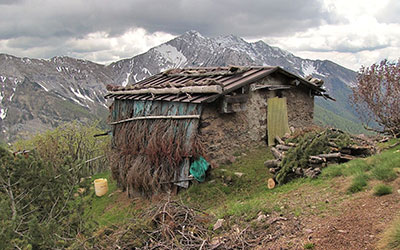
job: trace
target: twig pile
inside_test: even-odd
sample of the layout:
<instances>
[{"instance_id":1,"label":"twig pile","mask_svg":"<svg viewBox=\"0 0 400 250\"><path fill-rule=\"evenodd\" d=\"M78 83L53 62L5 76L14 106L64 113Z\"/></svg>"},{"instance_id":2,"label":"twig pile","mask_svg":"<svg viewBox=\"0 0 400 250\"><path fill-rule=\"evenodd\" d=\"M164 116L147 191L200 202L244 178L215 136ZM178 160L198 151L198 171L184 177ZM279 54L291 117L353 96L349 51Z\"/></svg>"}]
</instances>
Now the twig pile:
<instances>
[{"instance_id":1,"label":"twig pile","mask_svg":"<svg viewBox=\"0 0 400 250\"><path fill-rule=\"evenodd\" d=\"M327 129L321 132L309 132L300 137L294 138L284 138L286 141L278 137L275 138L278 144L270 149L276 159L265 162L265 166L268 167L270 172L274 174L274 179L280 184L286 183L292 179L299 177L307 177L316 178L321 172L321 168L325 167L329 164L334 163L342 163L358 157L365 157L370 155L376 150L371 142L366 138L351 135L337 129Z\"/></svg>"},{"instance_id":2,"label":"twig pile","mask_svg":"<svg viewBox=\"0 0 400 250\"><path fill-rule=\"evenodd\" d=\"M163 200L150 209L135 217L134 220L123 228L109 228L100 235L94 247L100 249L106 248L121 249L210 249L210 237L211 233L206 224L211 221L211 217L207 214L197 210L188 207L180 202L173 201L168 198L168 200Z\"/></svg>"},{"instance_id":3,"label":"twig pile","mask_svg":"<svg viewBox=\"0 0 400 250\"><path fill-rule=\"evenodd\" d=\"M260 222L260 227L248 226L242 229L234 225L226 231L223 228L218 237L210 228L210 224L214 218L206 213L196 209L191 208L175 200L171 200L168 198L157 203L150 209L136 216L132 222L127 224L122 228L112 226L105 229L94 239L89 240L93 241L91 247L98 249L207 249L251 249L277 239L283 235L281 228L281 220L286 220L286 218L280 217L273 217L266 221Z\"/></svg>"}]
</instances>

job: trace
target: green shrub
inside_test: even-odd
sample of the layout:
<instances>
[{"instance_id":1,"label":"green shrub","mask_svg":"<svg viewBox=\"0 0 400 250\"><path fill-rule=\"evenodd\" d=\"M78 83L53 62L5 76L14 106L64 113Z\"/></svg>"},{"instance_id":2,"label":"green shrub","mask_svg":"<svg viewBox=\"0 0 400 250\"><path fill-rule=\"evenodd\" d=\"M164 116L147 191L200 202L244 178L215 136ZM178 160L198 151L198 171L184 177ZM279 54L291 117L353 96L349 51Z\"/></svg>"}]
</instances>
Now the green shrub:
<instances>
[{"instance_id":1,"label":"green shrub","mask_svg":"<svg viewBox=\"0 0 400 250\"><path fill-rule=\"evenodd\" d=\"M105 171L108 167L105 156L99 159L85 164L81 164L88 160L104 155L109 146L109 139L107 136L99 137L94 137L95 133L96 135L104 132L97 127L98 123L93 123L89 125L81 124L77 122L71 122L60 126L53 130L49 130L41 134L37 134L28 140L20 140L14 143L13 147L15 151L20 151L25 149L32 150L34 149L43 160L53 165L54 168L64 164L66 158L72 160L71 164L86 176Z\"/></svg>"},{"instance_id":2,"label":"green shrub","mask_svg":"<svg viewBox=\"0 0 400 250\"><path fill-rule=\"evenodd\" d=\"M332 178L336 177L344 175L343 174L343 169L342 171L343 165L332 165L323 169L322 172L321 176L323 177Z\"/></svg>"},{"instance_id":3,"label":"green shrub","mask_svg":"<svg viewBox=\"0 0 400 250\"><path fill-rule=\"evenodd\" d=\"M344 167L343 174L346 176L352 176L361 174L368 171L373 167L367 163L364 159L355 159L345 164L344 165L345 169Z\"/></svg>"},{"instance_id":4,"label":"green shrub","mask_svg":"<svg viewBox=\"0 0 400 250\"><path fill-rule=\"evenodd\" d=\"M381 196L385 195L393 193L392 192L392 187L388 186L389 185L380 184L376 186L375 186L374 190L374 194L377 196Z\"/></svg>"},{"instance_id":5,"label":"green shrub","mask_svg":"<svg viewBox=\"0 0 400 250\"><path fill-rule=\"evenodd\" d=\"M372 176L378 180L387 181L392 181L396 179L397 177L397 175L393 168L383 165L381 166L375 167L372 171Z\"/></svg>"},{"instance_id":6,"label":"green shrub","mask_svg":"<svg viewBox=\"0 0 400 250\"><path fill-rule=\"evenodd\" d=\"M34 152L30 152L29 156L14 155L0 147L0 181L4 185L0 185L0 233L0 249L29 249L29 245L32 249L41 249L66 248L72 243L68 240L85 231L82 221L84 201L81 195L74 196L78 185L88 191L88 184L79 182L81 175L70 170L72 160L68 157L64 160L64 164L54 168L52 164L43 160Z\"/></svg>"},{"instance_id":7,"label":"green shrub","mask_svg":"<svg viewBox=\"0 0 400 250\"><path fill-rule=\"evenodd\" d=\"M304 249L314 249L315 247L316 246L312 243L307 243L304 245Z\"/></svg>"},{"instance_id":8,"label":"green shrub","mask_svg":"<svg viewBox=\"0 0 400 250\"><path fill-rule=\"evenodd\" d=\"M349 192L347 193L354 193L362 191L367 185L368 176L364 174L360 174L355 177L354 177L350 186L347 191Z\"/></svg>"}]
</instances>

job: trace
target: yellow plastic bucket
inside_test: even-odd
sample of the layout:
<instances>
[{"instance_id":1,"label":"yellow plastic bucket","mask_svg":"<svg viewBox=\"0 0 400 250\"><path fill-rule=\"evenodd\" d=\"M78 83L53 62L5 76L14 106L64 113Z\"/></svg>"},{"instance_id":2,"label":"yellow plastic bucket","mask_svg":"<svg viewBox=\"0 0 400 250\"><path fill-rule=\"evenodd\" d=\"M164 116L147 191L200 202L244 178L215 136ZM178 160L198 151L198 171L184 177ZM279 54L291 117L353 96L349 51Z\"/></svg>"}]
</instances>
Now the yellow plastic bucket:
<instances>
[{"instance_id":1,"label":"yellow plastic bucket","mask_svg":"<svg viewBox=\"0 0 400 250\"><path fill-rule=\"evenodd\" d=\"M99 178L101 179L96 179L94 180L95 194L100 197L101 196L102 196L108 192L108 186L107 179L103 178Z\"/></svg>"}]
</instances>

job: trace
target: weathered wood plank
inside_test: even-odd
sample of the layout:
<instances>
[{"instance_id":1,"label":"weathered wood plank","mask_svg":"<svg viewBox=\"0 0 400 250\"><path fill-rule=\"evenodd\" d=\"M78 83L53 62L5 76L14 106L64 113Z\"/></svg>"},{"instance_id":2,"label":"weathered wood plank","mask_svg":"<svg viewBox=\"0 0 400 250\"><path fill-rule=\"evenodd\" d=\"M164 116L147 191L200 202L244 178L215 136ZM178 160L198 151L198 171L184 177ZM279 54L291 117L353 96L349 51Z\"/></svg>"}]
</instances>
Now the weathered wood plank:
<instances>
[{"instance_id":1,"label":"weathered wood plank","mask_svg":"<svg viewBox=\"0 0 400 250\"><path fill-rule=\"evenodd\" d=\"M171 116L165 115L167 116L142 116L134 117L118 121L109 123L110 125L114 125L126 122L137 120L141 120L156 119L200 119L200 115L169 115Z\"/></svg>"}]
</instances>

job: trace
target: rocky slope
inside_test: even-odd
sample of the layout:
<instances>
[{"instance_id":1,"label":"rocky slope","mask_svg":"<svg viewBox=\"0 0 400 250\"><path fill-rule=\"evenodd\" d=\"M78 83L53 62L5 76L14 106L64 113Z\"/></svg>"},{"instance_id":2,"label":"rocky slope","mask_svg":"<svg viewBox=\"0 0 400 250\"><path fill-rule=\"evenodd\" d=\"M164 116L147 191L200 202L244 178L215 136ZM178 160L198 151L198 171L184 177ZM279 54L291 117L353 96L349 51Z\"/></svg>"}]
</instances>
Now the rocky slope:
<instances>
[{"instance_id":1,"label":"rocky slope","mask_svg":"<svg viewBox=\"0 0 400 250\"><path fill-rule=\"evenodd\" d=\"M104 119L107 112L107 103L104 97L106 84L126 85L135 83L145 78L170 68L181 67L206 66L246 65L277 65L301 76L311 75L325 80L325 86L331 95L335 97L338 101L334 103L318 98L317 103L322 111L328 110L352 122L357 121L348 101L349 88L355 81L356 73L330 61L311 60L299 58L288 52L268 45L261 41L249 43L240 38L233 35L213 38L207 38L195 31L189 31L181 36L151 49L145 53L126 59L115 62L107 66L84 60L67 57L55 57L50 60L22 58L0 54L0 138L4 141L11 141L21 135L52 128L63 122L77 119L81 121L92 120L96 118Z\"/></svg>"},{"instance_id":2,"label":"rocky slope","mask_svg":"<svg viewBox=\"0 0 400 250\"><path fill-rule=\"evenodd\" d=\"M104 117L106 113L106 101L104 97L106 83L113 83L110 70L103 65L93 63L88 61L66 57L55 57L49 60L43 60L24 58L18 58L10 55L0 54L0 120L1 138L6 141L14 140L17 134L26 134L32 132L42 131L58 125L62 122L76 119L82 121L92 120L98 115Z\"/></svg>"}]
</instances>

